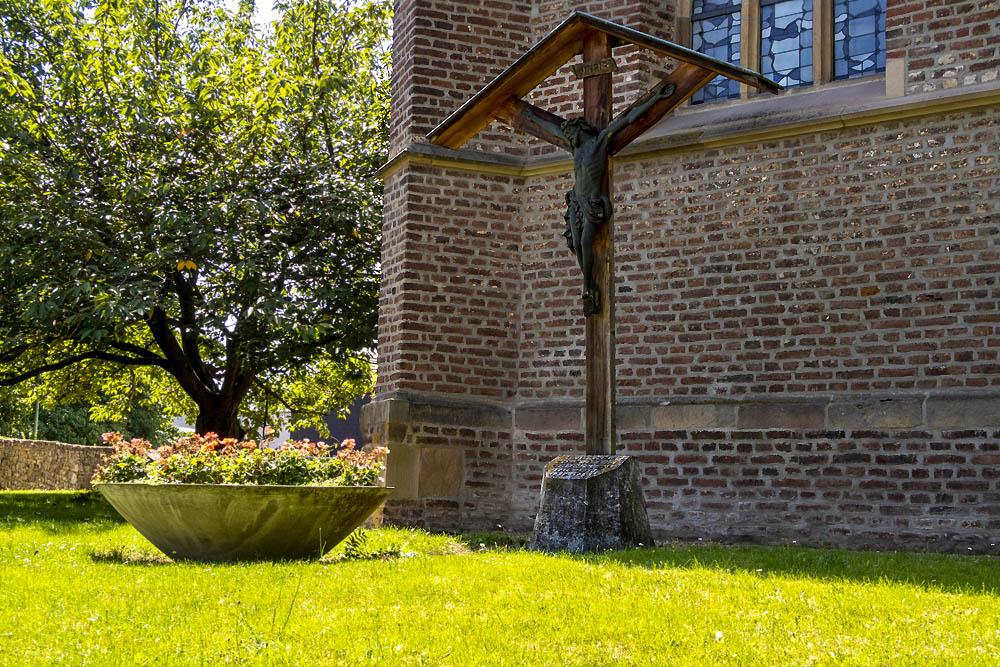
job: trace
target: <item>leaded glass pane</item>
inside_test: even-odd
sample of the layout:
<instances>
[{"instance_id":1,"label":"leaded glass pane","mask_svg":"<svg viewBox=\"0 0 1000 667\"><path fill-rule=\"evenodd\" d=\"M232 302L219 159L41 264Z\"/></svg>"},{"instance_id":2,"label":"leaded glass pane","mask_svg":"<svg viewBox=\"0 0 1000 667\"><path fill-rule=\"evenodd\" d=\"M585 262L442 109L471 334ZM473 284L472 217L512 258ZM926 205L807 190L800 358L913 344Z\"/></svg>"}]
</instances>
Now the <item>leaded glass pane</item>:
<instances>
[{"instance_id":1,"label":"leaded glass pane","mask_svg":"<svg viewBox=\"0 0 1000 667\"><path fill-rule=\"evenodd\" d=\"M736 0L694 0L692 8L692 48L697 51L713 58L736 65L740 65L740 2ZM739 82L720 76L714 79L692 96L692 103L697 104L727 99L739 96Z\"/></svg>"},{"instance_id":2,"label":"leaded glass pane","mask_svg":"<svg viewBox=\"0 0 1000 667\"><path fill-rule=\"evenodd\" d=\"M692 16L709 15L719 13L728 13L738 12L741 3L733 0L694 0L692 7Z\"/></svg>"},{"instance_id":3,"label":"leaded glass pane","mask_svg":"<svg viewBox=\"0 0 1000 667\"><path fill-rule=\"evenodd\" d=\"M861 76L885 70L885 0L834 0L834 78L839 79Z\"/></svg>"},{"instance_id":4,"label":"leaded glass pane","mask_svg":"<svg viewBox=\"0 0 1000 667\"><path fill-rule=\"evenodd\" d=\"M777 2L761 5L761 73L786 87L790 87L811 84L813 80L812 39L813 24L812 0L781 0Z\"/></svg>"}]
</instances>

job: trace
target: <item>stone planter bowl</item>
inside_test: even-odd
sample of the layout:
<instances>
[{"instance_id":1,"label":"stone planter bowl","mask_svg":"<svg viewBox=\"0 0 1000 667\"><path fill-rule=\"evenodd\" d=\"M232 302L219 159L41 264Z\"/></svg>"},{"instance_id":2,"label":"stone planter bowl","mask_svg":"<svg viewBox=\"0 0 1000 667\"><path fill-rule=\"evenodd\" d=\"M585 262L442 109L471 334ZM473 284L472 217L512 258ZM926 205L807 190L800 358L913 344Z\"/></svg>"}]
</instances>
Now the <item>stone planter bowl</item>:
<instances>
[{"instance_id":1,"label":"stone planter bowl","mask_svg":"<svg viewBox=\"0 0 1000 667\"><path fill-rule=\"evenodd\" d=\"M170 558L212 562L319 558L346 537L382 504L391 492L389 487L330 487L296 486L104 483L95 486L118 512L145 537Z\"/></svg>"}]
</instances>

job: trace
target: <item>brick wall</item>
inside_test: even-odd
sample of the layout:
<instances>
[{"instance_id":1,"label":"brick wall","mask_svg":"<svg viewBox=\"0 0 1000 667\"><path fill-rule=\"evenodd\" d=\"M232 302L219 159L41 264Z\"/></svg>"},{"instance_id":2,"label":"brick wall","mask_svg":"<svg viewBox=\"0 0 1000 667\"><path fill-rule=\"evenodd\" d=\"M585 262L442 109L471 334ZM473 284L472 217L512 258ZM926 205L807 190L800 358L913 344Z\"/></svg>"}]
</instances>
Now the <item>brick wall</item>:
<instances>
[{"instance_id":1,"label":"brick wall","mask_svg":"<svg viewBox=\"0 0 1000 667\"><path fill-rule=\"evenodd\" d=\"M913 35L942 35L935 23L955 14L983 46L950 44L964 66L991 62L999 32L991 4L939 3L929 16L923 3L889 3L889 58L904 59L910 83L922 71L933 87L910 87L863 123L812 109L765 135L766 114L741 127L755 136L709 134L705 144L661 135L655 144L618 157L614 172L619 452L639 456L652 525L660 537L830 544L852 547L998 550L993 540L1000 525L1000 181L1000 113L997 103L957 101L938 64L927 64ZM561 235L570 166L548 151L518 147L492 165L425 151L388 171L378 388L364 421L371 441L392 447L387 482L398 489L385 514L392 520L438 529L531 528L544 465L558 454L582 452L584 363L581 277ZM673 29L671 3L595 3L581 8L653 33ZM533 102L571 116L577 85L563 69L536 91ZM533 42L573 10L556 2L536 2L531 26ZM622 53L622 61L643 87L658 73L656 64ZM967 96L1000 87L1000 82L978 74ZM681 110L693 120L706 110ZM700 129L686 119L683 132Z\"/></svg>"},{"instance_id":2,"label":"brick wall","mask_svg":"<svg viewBox=\"0 0 1000 667\"><path fill-rule=\"evenodd\" d=\"M111 451L111 447L95 447L44 441L21 440L0 438L0 489L45 489L49 490L72 489L87 489L91 487L90 481L96 468Z\"/></svg>"},{"instance_id":3,"label":"brick wall","mask_svg":"<svg viewBox=\"0 0 1000 667\"><path fill-rule=\"evenodd\" d=\"M778 540L856 548L916 548L949 551L968 550L1000 554L997 535L1000 528L1000 492L996 486L1000 471L1000 432L993 430L913 430L771 431L723 429L683 431L636 431L622 434L623 451L640 457L651 523L670 538L733 540L766 543Z\"/></svg>"},{"instance_id":4,"label":"brick wall","mask_svg":"<svg viewBox=\"0 0 1000 667\"><path fill-rule=\"evenodd\" d=\"M520 238L517 221L520 199L514 194L517 180L508 176L480 174L412 165L386 179L386 221L383 228L383 277L380 313L379 393L404 390L456 394L474 394L480 398L511 399L516 391L517 315L519 308L519 264Z\"/></svg>"},{"instance_id":5,"label":"brick wall","mask_svg":"<svg viewBox=\"0 0 1000 667\"><path fill-rule=\"evenodd\" d=\"M925 92L979 83L996 81L1000 70L1000 2L993 0L956 1L952 0L889 0L887 4L886 24L887 54L889 58L899 58L905 60L907 72L907 93Z\"/></svg>"},{"instance_id":6,"label":"brick wall","mask_svg":"<svg viewBox=\"0 0 1000 667\"><path fill-rule=\"evenodd\" d=\"M501 0L396 0L394 10L392 97L390 131L391 153L397 153L415 139L419 139L476 92L483 82L491 79L516 60L532 43L529 24L531 13L530 2ZM479 135L469 146L480 150L517 151L525 142L500 125L495 125Z\"/></svg>"},{"instance_id":7,"label":"brick wall","mask_svg":"<svg viewBox=\"0 0 1000 667\"><path fill-rule=\"evenodd\" d=\"M629 161L621 165L615 177L621 203L617 229L619 345L623 397L652 394L730 396L816 392L977 389L1000 385L1000 285L996 284L1000 266L1000 167L997 162L1000 134L996 109L929 117L685 154L678 159Z\"/></svg>"}]
</instances>

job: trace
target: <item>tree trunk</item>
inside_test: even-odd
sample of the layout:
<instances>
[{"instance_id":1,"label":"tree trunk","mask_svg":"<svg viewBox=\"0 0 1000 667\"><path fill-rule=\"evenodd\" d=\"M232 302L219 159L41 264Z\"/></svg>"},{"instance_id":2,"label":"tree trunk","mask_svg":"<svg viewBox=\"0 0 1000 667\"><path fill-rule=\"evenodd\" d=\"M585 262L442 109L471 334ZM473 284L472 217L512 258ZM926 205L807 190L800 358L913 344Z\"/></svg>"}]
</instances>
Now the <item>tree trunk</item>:
<instances>
[{"instance_id":1,"label":"tree trunk","mask_svg":"<svg viewBox=\"0 0 1000 667\"><path fill-rule=\"evenodd\" d=\"M213 403L212 405L200 405L195 427L196 433L203 434L211 432L215 433L221 438L234 438L241 441L246 433L238 418L238 405L227 410L222 406Z\"/></svg>"}]
</instances>

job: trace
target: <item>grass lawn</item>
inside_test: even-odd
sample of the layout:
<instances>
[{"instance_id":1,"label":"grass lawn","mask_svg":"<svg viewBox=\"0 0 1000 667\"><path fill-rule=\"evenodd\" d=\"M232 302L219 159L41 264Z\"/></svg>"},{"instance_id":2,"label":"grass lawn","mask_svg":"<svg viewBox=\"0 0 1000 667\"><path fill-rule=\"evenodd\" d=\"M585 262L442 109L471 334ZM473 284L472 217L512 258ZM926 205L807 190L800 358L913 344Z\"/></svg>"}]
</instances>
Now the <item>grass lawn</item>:
<instances>
[{"instance_id":1,"label":"grass lawn","mask_svg":"<svg viewBox=\"0 0 1000 667\"><path fill-rule=\"evenodd\" d=\"M1000 559L987 557L844 552L793 547L672 546L584 557L541 554L494 546L490 536L454 537L391 529L370 533L369 546L404 551L403 557L379 560L212 565L168 562L96 496L67 493L0 492L0 665L114 665L191 664L330 665L353 664L408 665L1000 665Z\"/></svg>"}]
</instances>

